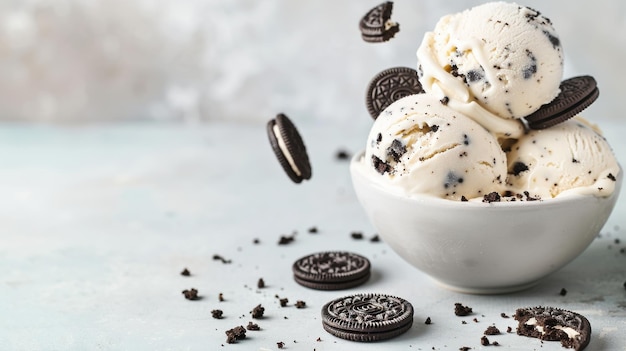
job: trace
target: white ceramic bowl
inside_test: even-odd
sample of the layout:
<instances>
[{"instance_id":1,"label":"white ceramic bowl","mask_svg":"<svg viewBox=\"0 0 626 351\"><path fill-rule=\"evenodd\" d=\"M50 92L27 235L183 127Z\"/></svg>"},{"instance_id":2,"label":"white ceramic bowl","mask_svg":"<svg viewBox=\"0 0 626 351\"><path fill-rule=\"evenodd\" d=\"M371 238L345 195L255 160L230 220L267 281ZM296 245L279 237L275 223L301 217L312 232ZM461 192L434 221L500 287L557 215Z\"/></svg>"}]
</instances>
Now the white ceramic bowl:
<instances>
[{"instance_id":1,"label":"white ceramic bowl","mask_svg":"<svg viewBox=\"0 0 626 351\"><path fill-rule=\"evenodd\" d=\"M470 293L503 293L525 289L535 284L541 279L561 268L585 250L598 234L608 218L617 200L623 178L620 172L614 193L606 198L579 195L542 201L485 203L452 201L428 196L411 198L390 193L367 177L365 166L360 162L363 152L351 159L350 171L356 195L370 220L383 240L406 261L447 287L458 291Z\"/></svg>"}]
</instances>

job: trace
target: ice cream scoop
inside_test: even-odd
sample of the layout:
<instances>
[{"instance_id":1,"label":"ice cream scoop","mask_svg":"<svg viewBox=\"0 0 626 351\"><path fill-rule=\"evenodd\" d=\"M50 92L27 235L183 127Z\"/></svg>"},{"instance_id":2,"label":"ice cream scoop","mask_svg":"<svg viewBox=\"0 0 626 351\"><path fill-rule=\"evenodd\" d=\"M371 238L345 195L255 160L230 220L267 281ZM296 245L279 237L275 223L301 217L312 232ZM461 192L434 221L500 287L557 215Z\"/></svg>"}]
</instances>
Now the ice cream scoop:
<instances>
[{"instance_id":1,"label":"ice cream scoop","mask_svg":"<svg viewBox=\"0 0 626 351\"><path fill-rule=\"evenodd\" d=\"M548 199L567 194L592 194L598 196L608 196L614 191L616 181L620 168L610 146L606 140L595 127L581 117L575 118L546 129L531 131L515 143L507 153L509 174L507 182L513 192L520 193L527 191L529 196L542 199Z\"/></svg>"},{"instance_id":2,"label":"ice cream scoop","mask_svg":"<svg viewBox=\"0 0 626 351\"><path fill-rule=\"evenodd\" d=\"M525 130L519 119L536 111L543 105L550 102L558 95L563 73L563 53L559 39L549 19L532 9L512 3L500 2L490 2L461 12L442 17L431 32L426 33L417 51L418 70L424 90L449 99L451 107L462 112L475 120L499 137L520 137Z\"/></svg>"},{"instance_id":3,"label":"ice cream scoop","mask_svg":"<svg viewBox=\"0 0 626 351\"><path fill-rule=\"evenodd\" d=\"M405 97L393 103L384 110L375 121L370 132L363 161L372 180L393 192L410 196L421 194L456 200L476 198L495 191L499 192L504 190L506 175L506 157L495 137L473 120L459 112L452 109L431 94L418 94Z\"/></svg>"}]
</instances>

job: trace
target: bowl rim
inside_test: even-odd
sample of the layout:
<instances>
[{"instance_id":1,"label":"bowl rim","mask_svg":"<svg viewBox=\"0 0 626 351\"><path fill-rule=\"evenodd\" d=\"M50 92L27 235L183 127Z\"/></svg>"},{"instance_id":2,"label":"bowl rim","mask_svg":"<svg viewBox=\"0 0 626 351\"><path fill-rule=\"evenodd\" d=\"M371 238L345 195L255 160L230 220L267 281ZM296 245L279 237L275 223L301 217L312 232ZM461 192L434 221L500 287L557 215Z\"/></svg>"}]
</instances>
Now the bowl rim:
<instances>
[{"instance_id":1,"label":"bowl rim","mask_svg":"<svg viewBox=\"0 0 626 351\"><path fill-rule=\"evenodd\" d=\"M488 208L492 209L499 208L526 208L549 207L586 200L610 200L620 195L623 176L623 169L618 162L619 169L619 173L616 178L615 190L610 194L606 196L598 196L591 194L585 194L569 193L564 196L552 198L547 200L525 201L514 201L484 202L475 200L465 201L459 201L441 198L435 196L422 194L413 194L409 195L396 191L390 191L384 187L381 183L375 181L371 181L364 173L367 168L359 166L362 165L361 159L365 156L365 150L361 150L353 155L350 161L350 172L353 178L359 177L370 181L366 182L373 188L391 197L397 198L405 201L443 207L458 208L462 207L468 209L472 208L483 209Z\"/></svg>"}]
</instances>

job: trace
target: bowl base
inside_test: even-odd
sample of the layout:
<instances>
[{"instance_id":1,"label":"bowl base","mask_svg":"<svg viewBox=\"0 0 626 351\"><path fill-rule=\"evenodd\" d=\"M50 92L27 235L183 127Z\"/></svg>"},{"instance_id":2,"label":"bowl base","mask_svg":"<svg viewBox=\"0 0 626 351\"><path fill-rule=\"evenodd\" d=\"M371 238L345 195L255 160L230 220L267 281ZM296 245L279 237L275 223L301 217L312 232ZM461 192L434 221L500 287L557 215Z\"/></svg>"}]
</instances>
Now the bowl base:
<instances>
[{"instance_id":1,"label":"bowl base","mask_svg":"<svg viewBox=\"0 0 626 351\"><path fill-rule=\"evenodd\" d=\"M491 287L463 287L443 282L434 278L430 278L434 281L440 286L446 289L453 291L467 294L486 295L504 294L516 292L528 289L538 284L540 280L535 281L518 285L506 286L489 288Z\"/></svg>"}]
</instances>

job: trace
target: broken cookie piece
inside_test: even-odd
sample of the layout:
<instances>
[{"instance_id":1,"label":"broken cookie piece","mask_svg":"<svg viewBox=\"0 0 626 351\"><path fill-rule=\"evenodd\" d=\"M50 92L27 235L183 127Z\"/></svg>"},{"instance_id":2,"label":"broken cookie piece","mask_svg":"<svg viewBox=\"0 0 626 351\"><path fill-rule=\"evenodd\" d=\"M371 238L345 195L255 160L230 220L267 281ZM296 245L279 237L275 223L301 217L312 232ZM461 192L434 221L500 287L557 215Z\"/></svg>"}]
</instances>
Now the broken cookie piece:
<instances>
[{"instance_id":1,"label":"broken cookie piece","mask_svg":"<svg viewBox=\"0 0 626 351\"><path fill-rule=\"evenodd\" d=\"M586 317L574 312L553 307L543 307L539 306L530 308L521 308L517 309L514 318L518 321L517 334L524 336L537 338L546 341L560 341L564 348L572 348L578 351L583 349L588 345L591 335L591 327L589 322Z\"/></svg>"}]
</instances>

